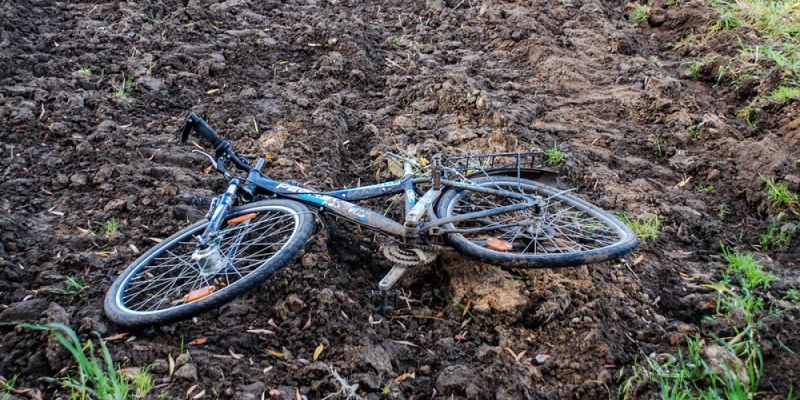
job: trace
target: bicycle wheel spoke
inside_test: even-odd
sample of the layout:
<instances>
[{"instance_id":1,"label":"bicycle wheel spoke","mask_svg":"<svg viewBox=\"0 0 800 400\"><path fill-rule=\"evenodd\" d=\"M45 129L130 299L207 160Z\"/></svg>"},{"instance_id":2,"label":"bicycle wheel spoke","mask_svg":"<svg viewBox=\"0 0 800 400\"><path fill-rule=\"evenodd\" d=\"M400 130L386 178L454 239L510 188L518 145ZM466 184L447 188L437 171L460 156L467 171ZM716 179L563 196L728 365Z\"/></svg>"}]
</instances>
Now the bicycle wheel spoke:
<instances>
[{"instance_id":1,"label":"bicycle wheel spoke","mask_svg":"<svg viewBox=\"0 0 800 400\"><path fill-rule=\"evenodd\" d=\"M539 214L535 213L535 207L455 223L457 229L463 229L460 234L466 239L479 246L486 248L488 239L493 238L505 241L511 244L514 252L521 254L563 254L588 251L615 244L620 238L618 231L613 226L561 197L565 192L543 192L534 186L492 181L481 184L484 186L538 197L540 201ZM456 215L493 209L522 202L521 200L495 195L489 195L474 191L465 190L459 194L453 203L451 210L452 215Z\"/></svg>"},{"instance_id":2,"label":"bicycle wheel spoke","mask_svg":"<svg viewBox=\"0 0 800 400\"><path fill-rule=\"evenodd\" d=\"M204 226L184 235L182 239L162 249L147 261L134 276L130 277L126 287L121 294L120 299L128 310L143 312L158 311L181 306L187 301L181 297L204 287L215 285L219 290L225 290L250 274L272 258L289 242L297 228L297 219L295 214L283 208L256 210L256 217L243 223L230 225L224 224L209 244L217 253L216 258L204 258L211 261L199 261L192 258L198 248L197 239Z\"/></svg>"}]
</instances>

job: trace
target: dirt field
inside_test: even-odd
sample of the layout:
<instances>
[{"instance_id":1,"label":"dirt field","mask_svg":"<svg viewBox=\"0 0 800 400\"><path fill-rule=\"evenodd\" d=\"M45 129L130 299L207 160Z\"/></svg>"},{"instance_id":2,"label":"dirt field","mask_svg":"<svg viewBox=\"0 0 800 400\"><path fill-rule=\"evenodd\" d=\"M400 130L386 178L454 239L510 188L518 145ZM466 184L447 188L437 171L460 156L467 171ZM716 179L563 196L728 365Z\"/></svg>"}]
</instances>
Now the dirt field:
<instances>
[{"instance_id":1,"label":"dirt field","mask_svg":"<svg viewBox=\"0 0 800 400\"><path fill-rule=\"evenodd\" d=\"M761 90L757 84L742 92L706 79L692 80L682 63L700 50L676 45L686 33L708 26L716 15L700 1L669 8L654 4L651 24L638 27L629 21L624 1L537 0L531 3L427 0L423 2L259 1L71 2L0 0L0 257L0 374L34 390L21 396L68 399L70 393L38 378L62 375L71 361L47 334L14 327L17 321L67 323L87 339L93 329L105 338L123 332L103 317L102 298L116 275L142 251L206 213L208 199L225 188L222 179L202 172L206 164L175 136L189 110L202 114L245 155L272 155L268 175L326 189L389 178L382 152L428 155L438 151L510 151L559 145L568 157L559 168L562 185L604 208L634 216L659 216L662 233L623 262L557 270L519 270L483 265L451 253L401 281L410 305L390 320L375 313L370 293L390 264L376 255L380 238L330 219L297 262L242 299L192 320L167 326L150 336L136 332L108 343L120 368L151 366L158 385L151 397L182 398L205 391L204 398L324 397L340 388L329 372L330 366L370 398L610 398L635 362L652 353L674 353L694 332L730 337L732 324L702 320L714 312L716 293L700 285L717 281L723 268L720 240L752 252L777 211L770 207L763 177L775 177L799 191L800 123L797 100L762 108L755 128L735 116ZM800 314L795 308L768 319L762 332L765 370L760 389L766 397L783 398L800 384L800 356L784 349L800 350ZM776 301L800 283L798 239L788 245L756 255L767 270L782 277L763 296ZM182 374L169 378L167 360L182 352ZM85 290L69 294L66 277L83 279ZM473 303L475 319L464 316L460 305ZM643 399L658 394L652 386L638 393ZM315 363L311 355L321 342L325 348ZM107 228L113 217L121 223L118 230ZM273 334L249 333L254 329L269 329Z\"/></svg>"}]
</instances>

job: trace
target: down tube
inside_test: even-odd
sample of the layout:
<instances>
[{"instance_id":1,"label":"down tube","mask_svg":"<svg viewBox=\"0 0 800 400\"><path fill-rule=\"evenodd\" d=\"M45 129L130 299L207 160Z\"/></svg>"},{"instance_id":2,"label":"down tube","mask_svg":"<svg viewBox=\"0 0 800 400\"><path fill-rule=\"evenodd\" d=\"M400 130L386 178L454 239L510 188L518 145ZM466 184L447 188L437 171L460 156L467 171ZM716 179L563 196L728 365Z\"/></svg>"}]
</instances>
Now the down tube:
<instances>
[{"instance_id":1,"label":"down tube","mask_svg":"<svg viewBox=\"0 0 800 400\"><path fill-rule=\"evenodd\" d=\"M359 224L379 230L388 234L401 237L405 235L406 231L405 227L401 224L376 212L331 195L311 193L309 189L287 183L275 181L265 178L256 178L256 185L277 194L300 201L304 203L323 208L335 214Z\"/></svg>"}]
</instances>

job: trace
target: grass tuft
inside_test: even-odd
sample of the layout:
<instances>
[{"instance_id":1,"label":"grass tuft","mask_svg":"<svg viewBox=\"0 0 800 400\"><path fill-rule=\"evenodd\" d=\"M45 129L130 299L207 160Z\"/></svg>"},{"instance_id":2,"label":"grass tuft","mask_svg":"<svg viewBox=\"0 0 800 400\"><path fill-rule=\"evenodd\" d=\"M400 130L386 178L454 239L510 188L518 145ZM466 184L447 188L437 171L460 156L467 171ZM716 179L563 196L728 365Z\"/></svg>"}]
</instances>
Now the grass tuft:
<instances>
[{"instance_id":1,"label":"grass tuft","mask_svg":"<svg viewBox=\"0 0 800 400\"><path fill-rule=\"evenodd\" d=\"M552 148L549 148L545 150L546 159L546 163L550 165L557 165L561 163L565 160L566 156L559 148L557 144L554 144Z\"/></svg>"},{"instance_id":2,"label":"grass tuft","mask_svg":"<svg viewBox=\"0 0 800 400\"><path fill-rule=\"evenodd\" d=\"M770 92L767 99L773 102L782 103L788 100L793 99L800 97L800 87L779 86Z\"/></svg>"},{"instance_id":3,"label":"grass tuft","mask_svg":"<svg viewBox=\"0 0 800 400\"><path fill-rule=\"evenodd\" d=\"M778 206L786 206L790 207L794 205L798 202L798 195L789 190L785 183L776 183L774 179L770 177L771 178L763 178L767 186L769 198L773 205Z\"/></svg>"},{"instance_id":4,"label":"grass tuft","mask_svg":"<svg viewBox=\"0 0 800 400\"><path fill-rule=\"evenodd\" d=\"M642 4L637 4L632 10L630 15L631 21L637 25L641 25L646 22L649 16L650 8L649 6Z\"/></svg>"},{"instance_id":5,"label":"grass tuft","mask_svg":"<svg viewBox=\"0 0 800 400\"><path fill-rule=\"evenodd\" d=\"M720 243L723 255L729 266L727 272L740 275L741 279L742 287L746 289L761 288L765 289L769 288L770 284L779 278L775 275L765 272L762 266L756 261L751 253L742 254L721 243Z\"/></svg>"},{"instance_id":6,"label":"grass tuft","mask_svg":"<svg viewBox=\"0 0 800 400\"><path fill-rule=\"evenodd\" d=\"M29 329L48 331L53 334L61 345L68 350L77 364L78 378L68 376L59 380L60 384L70 389L81 398L92 398L102 400L123 400L128 398L129 388L128 384L122 375L116 370L109 350L104 341L95 333L99 341L102 358L102 362L98 360L95 354L94 346L91 340L87 341L85 345L81 343L74 331L67 326L59 323L52 323L44 325L37 325L25 323L19 325Z\"/></svg>"},{"instance_id":7,"label":"grass tuft","mask_svg":"<svg viewBox=\"0 0 800 400\"><path fill-rule=\"evenodd\" d=\"M631 228L640 240L646 240L655 241L660 233L660 229L661 223L660 219L656 216L649 218L636 217L636 219L632 219L624 214L619 214L619 219Z\"/></svg>"}]
</instances>

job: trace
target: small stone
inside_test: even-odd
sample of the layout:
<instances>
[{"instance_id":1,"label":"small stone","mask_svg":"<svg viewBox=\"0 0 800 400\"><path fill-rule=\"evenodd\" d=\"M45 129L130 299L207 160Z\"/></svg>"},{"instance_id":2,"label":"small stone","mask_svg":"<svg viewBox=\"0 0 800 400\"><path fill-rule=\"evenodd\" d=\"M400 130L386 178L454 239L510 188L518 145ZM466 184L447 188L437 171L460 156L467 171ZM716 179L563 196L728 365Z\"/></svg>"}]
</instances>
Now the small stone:
<instances>
[{"instance_id":1,"label":"small stone","mask_svg":"<svg viewBox=\"0 0 800 400\"><path fill-rule=\"evenodd\" d=\"M542 364L549 360L551 357L551 356L544 354L538 354L535 356L535 360L538 364Z\"/></svg>"},{"instance_id":2,"label":"small stone","mask_svg":"<svg viewBox=\"0 0 800 400\"><path fill-rule=\"evenodd\" d=\"M395 128L402 129L412 129L416 126L415 125L414 121L407 117L403 116L397 116L393 121L393 125Z\"/></svg>"},{"instance_id":3,"label":"small stone","mask_svg":"<svg viewBox=\"0 0 800 400\"><path fill-rule=\"evenodd\" d=\"M157 359L150 364L150 368L151 372L158 374L163 374L168 372L168 363L166 359L160 358L161 359Z\"/></svg>"},{"instance_id":4,"label":"small stone","mask_svg":"<svg viewBox=\"0 0 800 400\"><path fill-rule=\"evenodd\" d=\"M286 304L290 312L296 313L302 310L305 304L296 294L292 294L286 299Z\"/></svg>"},{"instance_id":5,"label":"small stone","mask_svg":"<svg viewBox=\"0 0 800 400\"><path fill-rule=\"evenodd\" d=\"M304 255L301 261L301 266L302 264L303 268L309 269L315 266L319 263L320 257L318 254L313 253L309 253Z\"/></svg>"},{"instance_id":6,"label":"small stone","mask_svg":"<svg viewBox=\"0 0 800 400\"><path fill-rule=\"evenodd\" d=\"M186 364L181 367L177 369L173 375L173 378L177 380L196 381L198 380L198 375L196 367L192 363Z\"/></svg>"},{"instance_id":7,"label":"small stone","mask_svg":"<svg viewBox=\"0 0 800 400\"><path fill-rule=\"evenodd\" d=\"M180 367L187 364L191 362L191 355L188 353L182 353L175 359L175 363L177 367Z\"/></svg>"},{"instance_id":8,"label":"small stone","mask_svg":"<svg viewBox=\"0 0 800 400\"><path fill-rule=\"evenodd\" d=\"M124 210L127 204L127 200L124 198L118 198L120 199L115 199L108 202L104 207L104 211L120 210Z\"/></svg>"},{"instance_id":9,"label":"small stone","mask_svg":"<svg viewBox=\"0 0 800 400\"><path fill-rule=\"evenodd\" d=\"M88 178L86 174L80 173L76 173L71 175L70 175L69 179L70 183L74 186L82 186L87 184L88 180Z\"/></svg>"}]
</instances>

